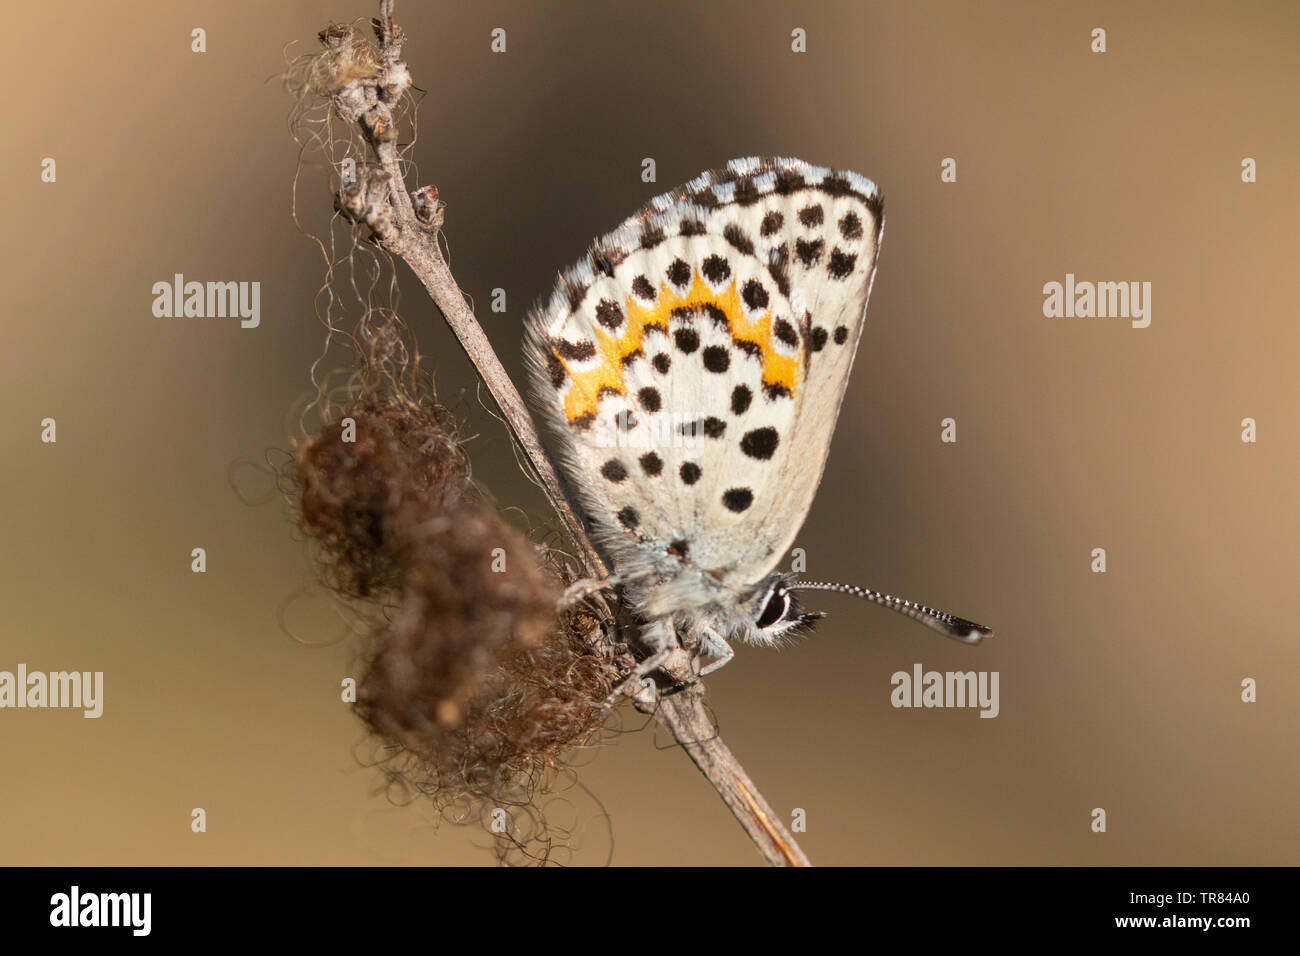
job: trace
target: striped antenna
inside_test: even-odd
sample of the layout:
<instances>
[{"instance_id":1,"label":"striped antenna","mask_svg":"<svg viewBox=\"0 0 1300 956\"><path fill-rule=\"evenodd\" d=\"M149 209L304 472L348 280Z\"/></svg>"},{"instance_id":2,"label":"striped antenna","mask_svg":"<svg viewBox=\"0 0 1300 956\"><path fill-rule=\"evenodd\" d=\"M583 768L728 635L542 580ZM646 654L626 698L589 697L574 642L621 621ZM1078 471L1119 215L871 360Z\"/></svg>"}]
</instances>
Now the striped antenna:
<instances>
[{"instance_id":1,"label":"striped antenna","mask_svg":"<svg viewBox=\"0 0 1300 956\"><path fill-rule=\"evenodd\" d=\"M953 615L867 588L829 582L803 581L790 581L787 586L797 590L822 590L849 594L866 600L901 614L929 627L950 638L971 645L979 644L983 638L993 635L992 629Z\"/></svg>"}]
</instances>

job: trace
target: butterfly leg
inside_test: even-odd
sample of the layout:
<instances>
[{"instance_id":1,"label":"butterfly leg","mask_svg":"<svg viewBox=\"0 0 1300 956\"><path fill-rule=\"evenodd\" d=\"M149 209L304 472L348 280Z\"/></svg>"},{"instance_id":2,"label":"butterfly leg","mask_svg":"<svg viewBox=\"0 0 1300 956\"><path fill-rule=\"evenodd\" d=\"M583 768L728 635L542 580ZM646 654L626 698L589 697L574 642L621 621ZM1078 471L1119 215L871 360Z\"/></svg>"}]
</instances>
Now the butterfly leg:
<instances>
[{"instance_id":1,"label":"butterfly leg","mask_svg":"<svg viewBox=\"0 0 1300 956\"><path fill-rule=\"evenodd\" d=\"M650 652L612 692L606 700L606 706L611 707L621 695L629 695L640 701L647 701L652 704L657 696L653 680L649 679L649 675L664 663L673 648L671 624L663 620L650 623L643 628L641 636L643 643L648 646Z\"/></svg>"},{"instance_id":2,"label":"butterfly leg","mask_svg":"<svg viewBox=\"0 0 1300 956\"><path fill-rule=\"evenodd\" d=\"M735 653L728 643L712 629L705 627L702 631L700 649L716 659L707 665L703 666L699 672L699 676L703 677L721 668L731 661Z\"/></svg>"},{"instance_id":3,"label":"butterfly leg","mask_svg":"<svg viewBox=\"0 0 1300 956\"><path fill-rule=\"evenodd\" d=\"M612 707L619 697L625 694L634 698L640 706L654 706L658 697L657 686L648 676L663 664L673 649L671 645L666 645L668 634L666 622L658 622L645 628L642 639L654 649L616 688L606 700L606 707ZM702 677L717 670L731 661L735 653L726 640L710 628L705 627L701 629L700 650L716 659L701 668L698 676Z\"/></svg>"},{"instance_id":4,"label":"butterfly leg","mask_svg":"<svg viewBox=\"0 0 1300 956\"><path fill-rule=\"evenodd\" d=\"M624 583L624 579L618 575L611 575L604 578L583 578L573 583L566 589L559 602L557 610L563 612L588 597L599 592L612 589Z\"/></svg>"},{"instance_id":5,"label":"butterfly leg","mask_svg":"<svg viewBox=\"0 0 1300 956\"><path fill-rule=\"evenodd\" d=\"M605 703L606 708L612 707L621 695L632 696L638 703L653 704L657 699L657 689L655 683L648 675L662 665L670 653L670 649L665 648L652 654L639 663L635 669L610 693Z\"/></svg>"}]
</instances>

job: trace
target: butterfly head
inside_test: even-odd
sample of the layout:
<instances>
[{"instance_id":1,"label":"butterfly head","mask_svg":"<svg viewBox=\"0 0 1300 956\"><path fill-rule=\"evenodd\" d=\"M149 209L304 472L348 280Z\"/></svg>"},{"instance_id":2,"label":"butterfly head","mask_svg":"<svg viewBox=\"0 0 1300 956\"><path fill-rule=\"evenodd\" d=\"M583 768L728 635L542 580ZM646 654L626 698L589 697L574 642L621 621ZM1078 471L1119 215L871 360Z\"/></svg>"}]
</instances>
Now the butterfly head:
<instances>
[{"instance_id":1,"label":"butterfly head","mask_svg":"<svg viewBox=\"0 0 1300 956\"><path fill-rule=\"evenodd\" d=\"M750 639L755 643L776 644L802 631L810 630L816 620L824 617L824 612L805 612L799 603L790 579L784 574L774 573L764 580L756 590L754 598L750 604L753 631Z\"/></svg>"}]
</instances>

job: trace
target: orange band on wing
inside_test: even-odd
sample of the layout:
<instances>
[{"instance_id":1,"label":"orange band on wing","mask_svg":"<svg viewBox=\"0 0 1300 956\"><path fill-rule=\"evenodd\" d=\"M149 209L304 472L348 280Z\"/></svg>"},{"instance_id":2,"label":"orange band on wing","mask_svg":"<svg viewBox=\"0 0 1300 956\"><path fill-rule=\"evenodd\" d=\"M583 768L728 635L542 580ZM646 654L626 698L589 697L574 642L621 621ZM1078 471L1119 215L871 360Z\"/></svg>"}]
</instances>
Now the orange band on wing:
<instances>
[{"instance_id":1,"label":"orange band on wing","mask_svg":"<svg viewBox=\"0 0 1300 956\"><path fill-rule=\"evenodd\" d=\"M761 363L763 386L782 390L792 395L801 384L802 368L799 358L778 353L772 345L772 312L766 311L754 320L746 319L734 279L722 293L715 293L696 271L688 292L680 294L666 284L661 284L655 304L647 307L630 297L624 302L625 325L620 335L613 335L598 325L593 326L596 334L597 364L587 369L576 369L557 352L553 353L571 380L564 397L564 412L571 423L595 414L603 393L625 394L624 359L643 349L647 330L657 327L666 334L673 310L714 306L724 314L733 340L758 346Z\"/></svg>"}]
</instances>

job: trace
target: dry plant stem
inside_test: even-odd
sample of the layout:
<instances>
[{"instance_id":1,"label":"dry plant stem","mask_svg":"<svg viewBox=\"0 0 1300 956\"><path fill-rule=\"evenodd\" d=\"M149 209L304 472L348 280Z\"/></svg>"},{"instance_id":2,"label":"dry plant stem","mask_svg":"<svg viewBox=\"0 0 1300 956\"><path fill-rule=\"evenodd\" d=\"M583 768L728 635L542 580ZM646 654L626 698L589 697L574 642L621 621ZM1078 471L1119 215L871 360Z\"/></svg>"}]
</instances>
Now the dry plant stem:
<instances>
[{"instance_id":1,"label":"dry plant stem","mask_svg":"<svg viewBox=\"0 0 1300 956\"><path fill-rule=\"evenodd\" d=\"M715 725L704 704L703 683L697 682L663 699L657 711L659 718L713 786L769 864L784 866L812 866L811 862L779 819L727 746L717 734Z\"/></svg>"},{"instance_id":2,"label":"dry plant stem","mask_svg":"<svg viewBox=\"0 0 1300 956\"><path fill-rule=\"evenodd\" d=\"M578 507L562 477L557 473L540 442L522 399L462 296L435 241L385 244L387 248L404 260L421 281L446 320L500 409L509 430L533 467L547 497L562 521L568 534L581 550L581 559L587 574L598 579L608 575L608 569L601 555L593 547L580 518Z\"/></svg>"},{"instance_id":3,"label":"dry plant stem","mask_svg":"<svg viewBox=\"0 0 1300 956\"><path fill-rule=\"evenodd\" d=\"M530 414L460 291L437 243L438 222L422 223L402 178L392 107L382 98L360 121L381 168L379 183L387 190L387 213L368 218L383 249L404 260L423 284L495 400L510 431L540 480L541 486L577 547L587 574L597 579L608 575L608 565L593 544L581 516L581 510L540 441ZM810 865L809 861L717 733L704 702L703 684L694 677L690 652L678 647L660 669L678 690L663 697L655 713L704 774L768 862L774 865ZM381 15L375 22L383 68L391 75L406 75L400 61L402 30L392 19L392 0L381 0Z\"/></svg>"},{"instance_id":4,"label":"dry plant stem","mask_svg":"<svg viewBox=\"0 0 1300 956\"><path fill-rule=\"evenodd\" d=\"M399 195L409 208L411 200L397 172L396 150L391 143L379 146L380 162L393 174L394 222L397 231L382 243L386 249L404 260L420 280L445 319L499 407L509 430L531 464L547 496L571 537L582 551L580 556L588 576L599 579L609 574L604 560L592 545L579 517L578 507L569 489L553 466L541 445L523 401L464 299L436 242L436 234L422 228L412 213L406 219L400 211Z\"/></svg>"}]
</instances>

